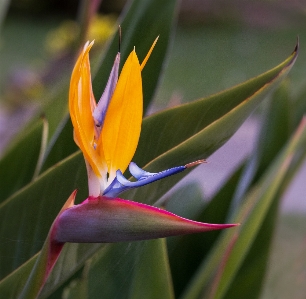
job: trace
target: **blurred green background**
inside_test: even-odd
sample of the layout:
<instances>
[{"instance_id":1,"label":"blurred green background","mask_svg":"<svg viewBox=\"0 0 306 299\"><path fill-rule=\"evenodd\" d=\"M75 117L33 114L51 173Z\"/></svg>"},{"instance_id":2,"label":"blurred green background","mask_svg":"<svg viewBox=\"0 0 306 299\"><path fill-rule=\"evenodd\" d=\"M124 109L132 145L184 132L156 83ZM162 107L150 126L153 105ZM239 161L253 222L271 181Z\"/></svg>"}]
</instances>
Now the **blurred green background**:
<instances>
[{"instance_id":1,"label":"blurred green background","mask_svg":"<svg viewBox=\"0 0 306 299\"><path fill-rule=\"evenodd\" d=\"M162 82L152 111L209 95L237 84L268 70L286 58L293 49L298 35L301 44L299 57L290 75L291 93L293 97L305 90L306 50L306 18L305 1L243 1L183 0L181 4L178 25L168 63L165 68L165 76ZM73 26L66 25L68 20L73 21L78 20L78 3L74 1L50 0L46 1L24 0L15 0L11 2L0 33L0 155L10 138L26 120L35 106L44 101L44 85L57 85L62 71L62 54L70 47L69 38L73 33ZM290 198L286 198L286 203L278 223L269 270L262 298L304 298L306 293L306 264L305 260L306 248L306 222L305 211L296 202L294 207L290 206ZM102 1L100 13L115 16L119 14L126 1ZM66 43L57 49L54 45L60 42L60 30L63 26L66 33ZM305 201L305 195L300 191L303 186L299 184L289 197L299 193L301 204ZM251 143L254 136L253 132L245 141ZM302 170L300 177L305 177L306 170ZM226 150L219 155L226 155ZM260 117L260 111L256 117Z\"/></svg>"}]
</instances>

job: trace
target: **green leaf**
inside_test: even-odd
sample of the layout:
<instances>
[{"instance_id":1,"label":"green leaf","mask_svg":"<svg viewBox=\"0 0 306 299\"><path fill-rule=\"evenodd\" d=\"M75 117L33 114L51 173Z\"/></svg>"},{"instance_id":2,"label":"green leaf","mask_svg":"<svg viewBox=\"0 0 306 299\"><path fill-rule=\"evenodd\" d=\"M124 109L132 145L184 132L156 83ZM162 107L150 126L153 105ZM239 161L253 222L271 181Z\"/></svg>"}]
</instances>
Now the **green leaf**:
<instances>
[{"instance_id":1,"label":"green leaf","mask_svg":"<svg viewBox=\"0 0 306 299\"><path fill-rule=\"evenodd\" d=\"M170 263L175 291L177 296L181 295L183 291L186 287L205 256L206 256L213 246L221 232L214 231L203 234L197 234L173 238L168 238ZM202 201L202 207L198 205L197 215L191 219L198 221L212 223L225 223L233 194L234 194L235 188L241 176L242 167L239 167L230 177L209 202L203 208L203 198ZM166 206L167 210L177 213L177 210L170 209L174 202L184 202L180 205L193 205L194 199L190 191L185 196L181 196L177 193L173 194ZM183 214L182 216L187 217L189 216Z\"/></svg>"},{"instance_id":2,"label":"green leaf","mask_svg":"<svg viewBox=\"0 0 306 299\"><path fill-rule=\"evenodd\" d=\"M129 299L143 299L141 298L153 299L157 298L164 299L174 299L174 295L171 276L165 239L157 239L144 242L137 255L137 260L135 265L133 278L129 295Z\"/></svg>"},{"instance_id":3,"label":"green leaf","mask_svg":"<svg viewBox=\"0 0 306 299\"><path fill-rule=\"evenodd\" d=\"M306 94L306 89L301 90L298 95L292 102L291 105L291 125L293 131L298 125L306 113L306 100L305 102Z\"/></svg>"},{"instance_id":4,"label":"green leaf","mask_svg":"<svg viewBox=\"0 0 306 299\"><path fill-rule=\"evenodd\" d=\"M19 191L0 205L0 236L6 246L0 246L0 259L1 263L0 274L0 278L2 278L18 267L25 261L41 250L42 242L46 237L52 223L65 201L73 190L80 186L79 194L82 198L86 198L87 194L87 187L82 187L87 185L85 166L81 155L76 155L65 161L61 162L53 170L47 172L34 182L30 184L20 192Z\"/></svg>"},{"instance_id":5,"label":"green leaf","mask_svg":"<svg viewBox=\"0 0 306 299\"><path fill-rule=\"evenodd\" d=\"M144 167L147 171L154 172L170 167L181 165L200 159L206 158L224 144L238 129L244 121L262 101L268 93L275 89L288 73L296 59L297 49L281 64L269 71L244 83L230 89L207 98L166 110L151 116L147 117L144 121L139 143L135 156L133 160L141 167ZM127 193L130 199L132 195L134 200L142 202L145 197L147 203L153 203L155 198L159 197L163 194L180 179L183 175L178 175L167 179L168 184L164 184L164 180Z\"/></svg>"},{"instance_id":6,"label":"green leaf","mask_svg":"<svg viewBox=\"0 0 306 299\"><path fill-rule=\"evenodd\" d=\"M6 152L0 161L0 179L1 183L0 194L0 203L2 202L15 192L23 187L31 181L33 177L40 152L42 137L43 123L42 119L25 134L19 137L11 147Z\"/></svg>"},{"instance_id":7,"label":"green leaf","mask_svg":"<svg viewBox=\"0 0 306 299\"><path fill-rule=\"evenodd\" d=\"M41 293L41 298L45 298L49 296L67 281L73 275L83 267L86 262L94 255L99 251L107 249L108 244L89 244L67 243L64 247L58 260ZM0 289L1 291L1 284Z\"/></svg>"},{"instance_id":8,"label":"green leaf","mask_svg":"<svg viewBox=\"0 0 306 299\"><path fill-rule=\"evenodd\" d=\"M77 279L71 282L68 288L65 289L62 296L63 299L85 299L87 294L87 279L85 278L81 278L83 279Z\"/></svg>"},{"instance_id":9,"label":"green leaf","mask_svg":"<svg viewBox=\"0 0 306 299\"><path fill-rule=\"evenodd\" d=\"M76 191L74 191L67 200L57 217L54 221L50 229L47 237L41 251L36 260L31 272L23 289L21 293L18 297L20 299L28 299L37 298L40 293L62 250L64 243L61 243L54 241L53 234L54 229L57 225L56 222L61 213L63 212L74 204L75 197L76 195Z\"/></svg>"},{"instance_id":10,"label":"green leaf","mask_svg":"<svg viewBox=\"0 0 306 299\"><path fill-rule=\"evenodd\" d=\"M40 254L37 254L30 259L26 262L19 268L6 277L2 280L0 280L0 293L2 297L9 299L16 299L22 291L27 280L36 261L37 257Z\"/></svg>"},{"instance_id":11,"label":"green leaf","mask_svg":"<svg viewBox=\"0 0 306 299\"><path fill-rule=\"evenodd\" d=\"M67 115L59 125L57 129L49 143L47 151L45 155L43 163L42 172L45 171L51 167L56 163L64 159L70 155L79 150L72 137L73 135L73 129L72 124L70 120Z\"/></svg>"},{"instance_id":12,"label":"green leaf","mask_svg":"<svg viewBox=\"0 0 306 299\"><path fill-rule=\"evenodd\" d=\"M102 249L91 259L88 274L88 290L89 292L88 297L92 299L99 298L127 298L133 272L137 249L141 242L132 242L130 243L122 243L108 244Z\"/></svg>"},{"instance_id":13,"label":"green leaf","mask_svg":"<svg viewBox=\"0 0 306 299\"><path fill-rule=\"evenodd\" d=\"M270 209L272 214L276 214L273 210L273 205L278 204L274 202L279 200L278 191L281 188L291 161L294 161L294 154L302 149L305 150L306 142L306 121L301 125L296 133L290 141L288 145L269 169L267 173L260 181L258 188L250 197L250 198L254 197L253 200L259 195L258 199L255 202L254 209L241 227L237 241L231 253L219 283L215 298L222 298L224 293L223 293L234 277L234 273L238 270L250 247L254 241L259 230L264 222L266 216ZM246 211L241 211L236 219L243 217L240 213ZM230 270L229 267L235 265ZM247 201L244 208L248 205ZM265 245L269 247L269 243Z\"/></svg>"},{"instance_id":14,"label":"green leaf","mask_svg":"<svg viewBox=\"0 0 306 299\"><path fill-rule=\"evenodd\" d=\"M201 187L197 182L192 182L192 183L185 185L181 187L169 196L169 195L162 199L162 201L159 201L158 204L166 208L166 210L176 214L180 215L185 218L193 219L197 217L206 204L203 198L203 192Z\"/></svg>"},{"instance_id":15,"label":"green leaf","mask_svg":"<svg viewBox=\"0 0 306 299\"><path fill-rule=\"evenodd\" d=\"M168 158L175 150L175 155L180 154L182 163L186 163L190 162L190 154L194 155L194 151L190 151L191 144L197 144L197 152L200 157L206 157L214 151L213 145L217 144L220 146L224 144L254 109L270 91L276 88L289 72L296 59L297 55L297 48L286 60L276 67L265 73L230 89L209 97L155 114L145 119L143 126L138 148L136 153L135 160L141 167L161 155L164 155L158 164L160 164ZM210 147L202 145L199 141L200 137L206 144L208 140L211 144ZM148 152L151 154L142 155Z\"/></svg>"},{"instance_id":16,"label":"green leaf","mask_svg":"<svg viewBox=\"0 0 306 299\"><path fill-rule=\"evenodd\" d=\"M288 82L286 79L275 92L270 100L265 104L263 118L261 123L261 127L254 150L244 169L241 180L238 185L233 201L233 205L232 210L235 210L235 206L239 206L240 203L248 190L255 184L272 162L290 137L290 107L288 86Z\"/></svg>"},{"instance_id":17,"label":"green leaf","mask_svg":"<svg viewBox=\"0 0 306 299\"><path fill-rule=\"evenodd\" d=\"M291 139L285 148L278 156L258 183L249 194L236 214L232 221L242 222L240 228L234 232L232 231L225 232L220 240L219 240L211 253L201 265L192 282L182 298L186 299L199 298L205 285L210 281L210 276L214 274L217 267L219 269L215 283L216 287L210 295L213 298L223 298L228 290L236 275L247 255L270 209L278 199L278 193L286 178L286 174L292 161L294 161L295 157L302 149L305 154L306 138L306 119ZM228 248L227 256L224 256L225 249L229 244L233 244L232 248Z\"/></svg>"},{"instance_id":18,"label":"green leaf","mask_svg":"<svg viewBox=\"0 0 306 299\"><path fill-rule=\"evenodd\" d=\"M234 200L236 205L242 202L244 197L248 190L258 182L265 171L272 163L275 158L289 138L290 122L290 105L288 93L288 81L284 81L276 91L271 99L265 107L261 130L259 134L257 144L248 164L247 164L238 188L240 198L235 196ZM246 298L258 298L265 275L274 230L276 223L276 219L279 203L281 198L281 194L284 189L281 187L264 219L252 245L239 271L225 297ZM245 178L249 178L249 184L246 184ZM251 177L250 173L254 174Z\"/></svg>"},{"instance_id":19,"label":"green leaf","mask_svg":"<svg viewBox=\"0 0 306 299\"><path fill-rule=\"evenodd\" d=\"M92 259L88 268L88 297L93 299L96 298L103 298L107 299L116 298L132 298L174 298L173 293L170 271L168 263L166 244L164 239L159 239L155 240L127 243L119 243L106 245L106 247L100 250Z\"/></svg>"},{"instance_id":20,"label":"green leaf","mask_svg":"<svg viewBox=\"0 0 306 299\"><path fill-rule=\"evenodd\" d=\"M260 298L260 296L262 285L266 276L266 272L269 258L271 245L277 218L279 207L280 198L279 193L272 202L263 220L251 246L238 272L225 295L222 297L227 298L243 299L246 298L252 299Z\"/></svg>"}]
</instances>

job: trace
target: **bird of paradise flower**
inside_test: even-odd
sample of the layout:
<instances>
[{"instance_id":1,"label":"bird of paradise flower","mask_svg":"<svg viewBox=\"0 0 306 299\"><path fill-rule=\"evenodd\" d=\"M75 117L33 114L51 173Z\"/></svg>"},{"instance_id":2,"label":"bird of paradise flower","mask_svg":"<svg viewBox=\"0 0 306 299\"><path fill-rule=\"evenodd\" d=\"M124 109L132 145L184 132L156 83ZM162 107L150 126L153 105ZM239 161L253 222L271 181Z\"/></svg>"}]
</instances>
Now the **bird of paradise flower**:
<instances>
[{"instance_id":1,"label":"bird of paradise flower","mask_svg":"<svg viewBox=\"0 0 306 299\"><path fill-rule=\"evenodd\" d=\"M107 84L100 100L96 103L92 90L89 55L93 42L87 42L81 52L74 67L71 77L69 95L69 109L74 131L74 140L81 150L85 160L87 171L89 196L81 204L75 205L76 189L70 196L52 225L43 248L30 276L21 298L27 298L27 294L39 294L58 258L65 243L69 242L86 243L102 243L144 240L230 228L238 224L213 224L194 221L179 216L160 208L128 200L117 198L120 193L132 188L137 188L180 172L204 162L201 160L155 173L148 172L140 168L131 160L136 150L141 130L143 104L142 81L141 72L149 58L158 39L156 39L142 63L140 64L134 48L126 60L118 80L120 57L120 51L116 56ZM129 181L123 175L128 166L136 181Z\"/></svg>"}]
</instances>

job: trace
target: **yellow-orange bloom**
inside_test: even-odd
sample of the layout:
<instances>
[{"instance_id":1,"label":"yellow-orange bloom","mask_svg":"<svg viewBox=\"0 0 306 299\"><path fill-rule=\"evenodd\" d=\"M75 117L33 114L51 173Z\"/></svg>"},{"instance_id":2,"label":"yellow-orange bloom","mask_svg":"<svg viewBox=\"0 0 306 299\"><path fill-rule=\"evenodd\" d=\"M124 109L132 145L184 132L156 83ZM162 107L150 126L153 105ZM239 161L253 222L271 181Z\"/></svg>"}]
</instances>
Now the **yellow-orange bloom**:
<instances>
[{"instance_id":1,"label":"yellow-orange bloom","mask_svg":"<svg viewBox=\"0 0 306 299\"><path fill-rule=\"evenodd\" d=\"M157 41L157 38L153 44L142 64L140 64L134 48L128 57L122 69L118 80L118 72L120 60L120 53L117 54L106 88L98 104L96 104L92 89L89 56L89 52L94 42L86 43L75 65L71 78L69 96L69 108L72 122L74 129L74 140L82 151L86 162L89 180L89 195L96 196L102 194L104 189L112 182L116 175L116 171L119 170L123 173L129 164L136 150L140 134L143 110L143 100L141 71L148 59Z\"/></svg>"}]
</instances>

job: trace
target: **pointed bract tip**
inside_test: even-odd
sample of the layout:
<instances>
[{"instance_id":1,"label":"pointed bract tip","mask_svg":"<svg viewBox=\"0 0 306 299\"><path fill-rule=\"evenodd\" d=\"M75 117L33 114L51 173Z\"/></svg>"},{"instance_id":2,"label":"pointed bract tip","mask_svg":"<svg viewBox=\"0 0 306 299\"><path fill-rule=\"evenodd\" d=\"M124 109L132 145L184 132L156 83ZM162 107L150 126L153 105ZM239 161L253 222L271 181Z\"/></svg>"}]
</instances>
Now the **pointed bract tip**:
<instances>
[{"instance_id":1,"label":"pointed bract tip","mask_svg":"<svg viewBox=\"0 0 306 299\"><path fill-rule=\"evenodd\" d=\"M154 41L146 56L141 64L141 70L143 69L147 62L157 42L159 38L159 35Z\"/></svg>"},{"instance_id":2,"label":"pointed bract tip","mask_svg":"<svg viewBox=\"0 0 306 299\"><path fill-rule=\"evenodd\" d=\"M87 41L84 46L83 49L84 53L88 48L90 50L93 45L95 41L95 40L90 41L92 42Z\"/></svg>"},{"instance_id":3,"label":"pointed bract tip","mask_svg":"<svg viewBox=\"0 0 306 299\"><path fill-rule=\"evenodd\" d=\"M63 210L67 209L73 206L74 206L75 198L78 190L76 188L69 197L64 205L62 209Z\"/></svg>"},{"instance_id":4,"label":"pointed bract tip","mask_svg":"<svg viewBox=\"0 0 306 299\"><path fill-rule=\"evenodd\" d=\"M298 52L299 48L299 36L297 36L297 39L295 47L293 53L294 53Z\"/></svg>"},{"instance_id":5,"label":"pointed bract tip","mask_svg":"<svg viewBox=\"0 0 306 299\"><path fill-rule=\"evenodd\" d=\"M89 41L86 41L84 45L83 50L85 51L89 44Z\"/></svg>"},{"instance_id":6,"label":"pointed bract tip","mask_svg":"<svg viewBox=\"0 0 306 299\"><path fill-rule=\"evenodd\" d=\"M121 48L122 36L121 26L119 23L118 27L119 39L119 47L118 52L120 53L121 52Z\"/></svg>"},{"instance_id":7,"label":"pointed bract tip","mask_svg":"<svg viewBox=\"0 0 306 299\"><path fill-rule=\"evenodd\" d=\"M208 162L204 159L200 159L202 160L199 160L186 164L185 167L188 168L194 167L201 164L206 163Z\"/></svg>"}]
</instances>

